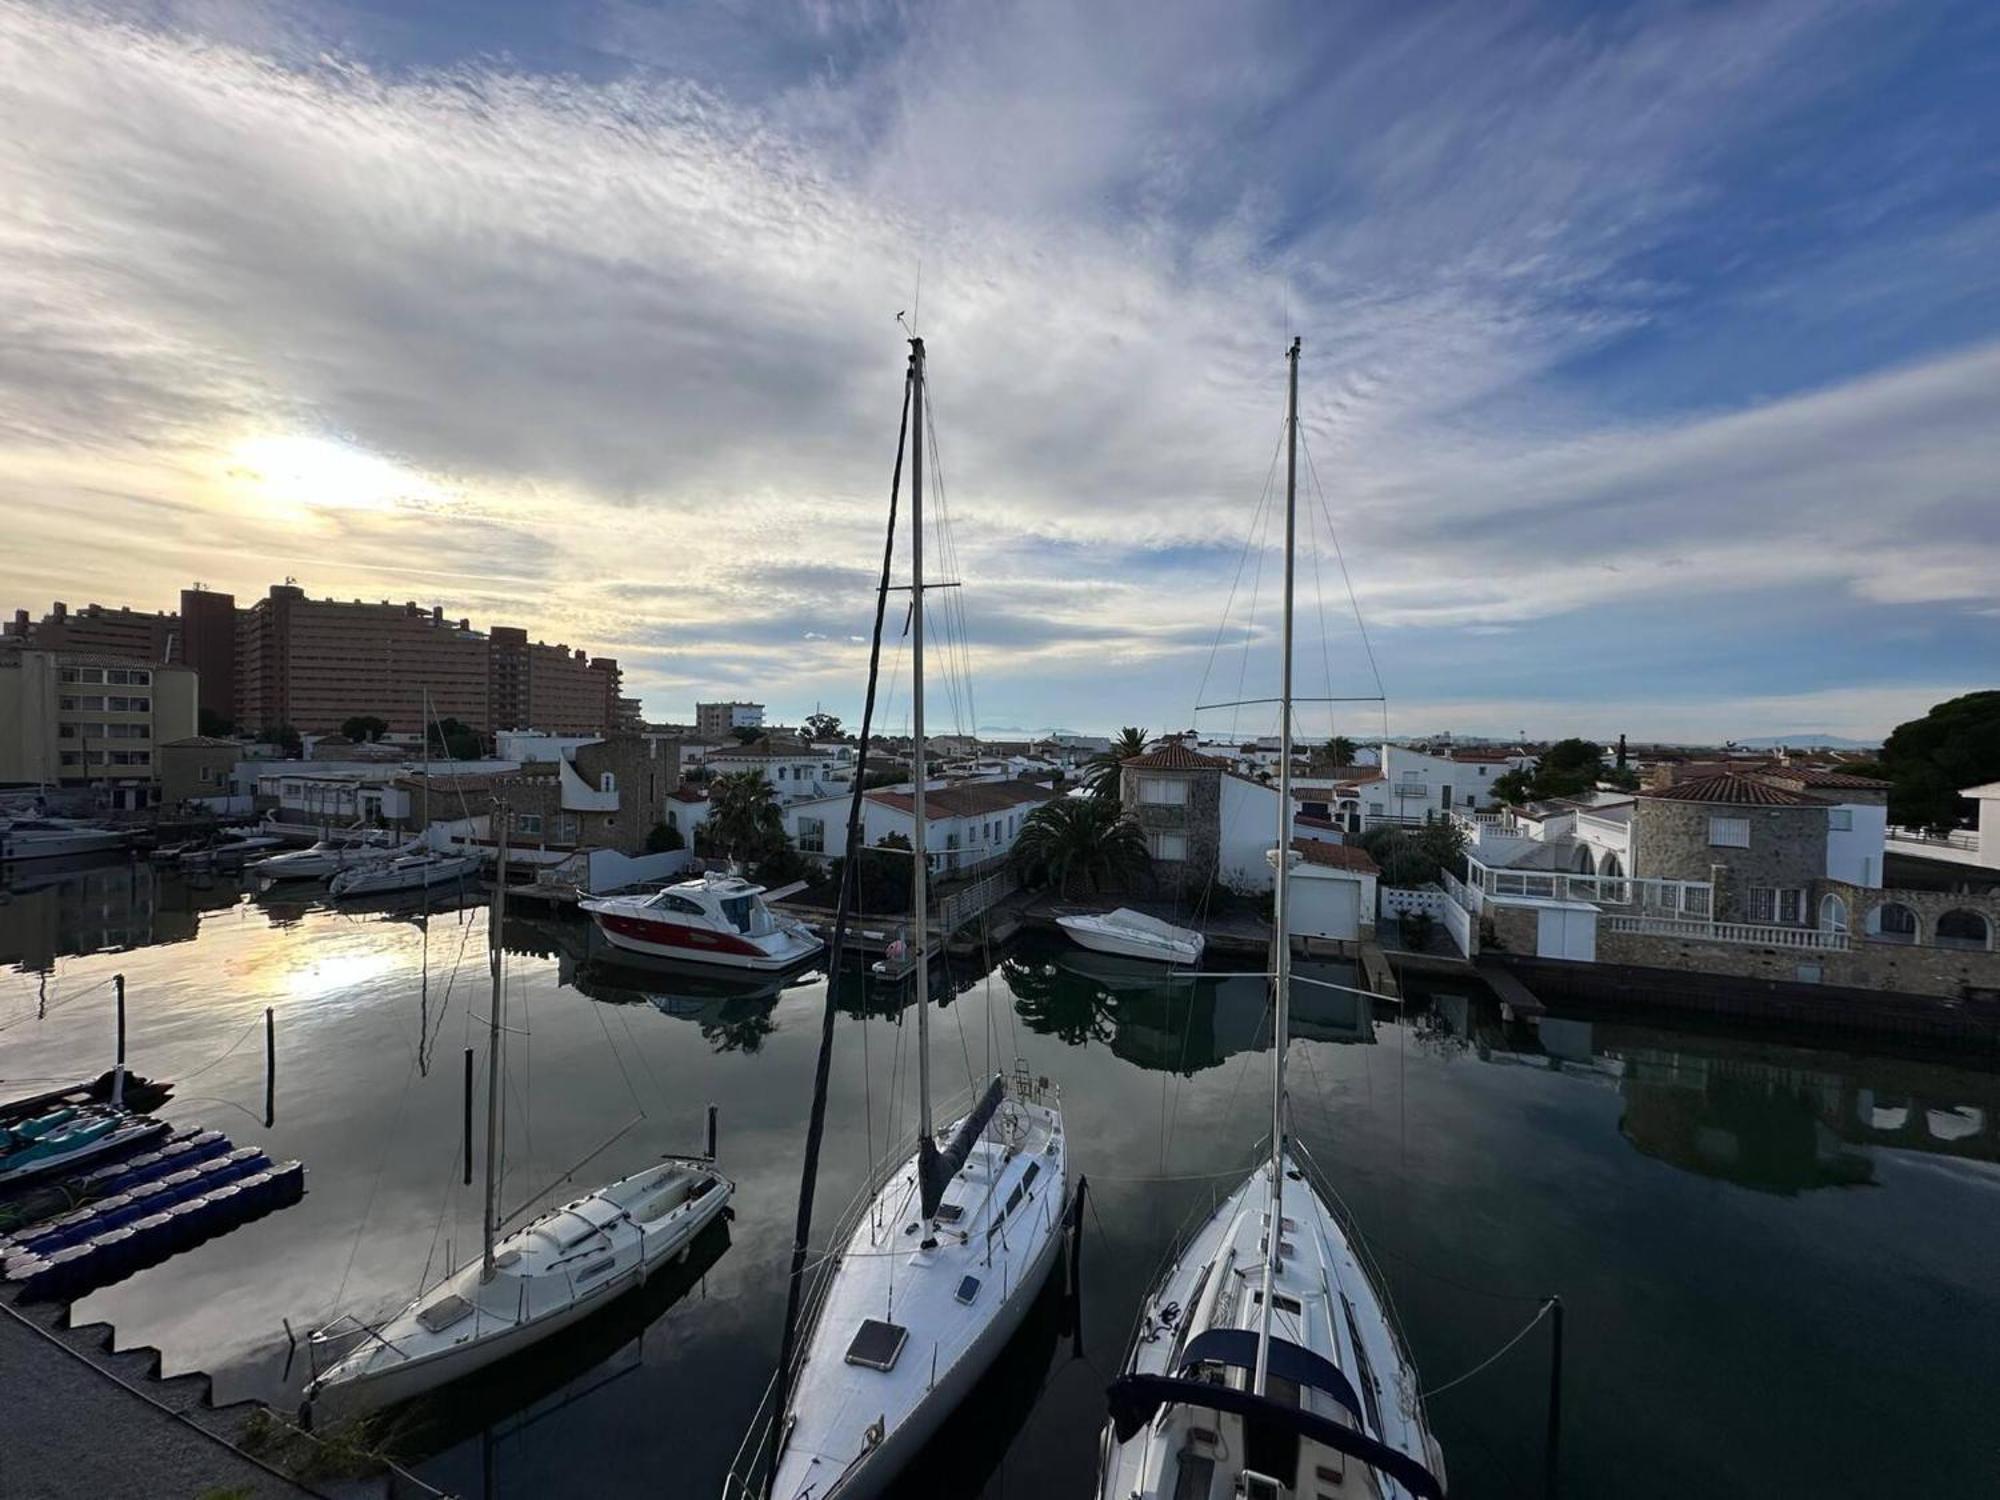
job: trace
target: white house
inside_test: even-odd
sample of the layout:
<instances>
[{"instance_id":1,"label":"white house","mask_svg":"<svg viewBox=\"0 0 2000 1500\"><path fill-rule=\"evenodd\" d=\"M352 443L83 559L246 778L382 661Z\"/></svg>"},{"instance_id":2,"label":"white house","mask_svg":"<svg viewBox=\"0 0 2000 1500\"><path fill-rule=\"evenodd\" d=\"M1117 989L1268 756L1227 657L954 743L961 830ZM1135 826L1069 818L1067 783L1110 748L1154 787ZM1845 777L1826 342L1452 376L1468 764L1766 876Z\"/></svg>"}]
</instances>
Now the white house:
<instances>
[{"instance_id":1,"label":"white house","mask_svg":"<svg viewBox=\"0 0 2000 1500\"><path fill-rule=\"evenodd\" d=\"M1454 810L1485 810L1499 802L1492 790L1493 783L1511 770L1533 766L1536 757L1510 752L1465 750L1439 755L1390 744L1382 748L1382 782L1367 785L1363 799L1364 820L1422 821L1428 816L1439 816Z\"/></svg>"},{"instance_id":2,"label":"white house","mask_svg":"<svg viewBox=\"0 0 2000 1500\"><path fill-rule=\"evenodd\" d=\"M771 786L780 804L829 796L835 786L835 759L825 751L762 740L746 745L719 747L708 752L702 764L716 776L752 771L761 774Z\"/></svg>"},{"instance_id":3,"label":"white house","mask_svg":"<svg viewBox=\"0 0 2000 1500\"><path fill-rule=\"evenodd\" d=\"M680 833L687 848L692 848L696 831L706 824L711 813L707 793L699 788L683 785L667 794L663 819L666 825Z\"/></svg>"},{"instance_id":4,"label":"white house","mask_svg":"<svg viewBox=\"0 0 2000 1500\"><path fill-rule=\"evenodd\" d=\"M926 790L926 840L933 872L940 875L962 874L1007 857L1030 813L1056 795L1048 788L1024 782L995 781L933 782ZM801 852L831 859L845 856L850 793L791 803L783 809L786 832ZM910 841L914 833L914 788L882 788L863 794L863 835L867 845L876 846L892 833Z\"/></svg>"},{"instance_id":5,"label":"white house","mask_svg":"<svg viewBox=\"0 0 2000 1500\"><path fill-rule=\"evenodd\" d=\"M1300 838L1294 842L1294 861L1291 867L1287 927L1289 934L1356 941L1374 937L1379 867L1364 848L1313 838Z\"/></svg>"}]
</instances>

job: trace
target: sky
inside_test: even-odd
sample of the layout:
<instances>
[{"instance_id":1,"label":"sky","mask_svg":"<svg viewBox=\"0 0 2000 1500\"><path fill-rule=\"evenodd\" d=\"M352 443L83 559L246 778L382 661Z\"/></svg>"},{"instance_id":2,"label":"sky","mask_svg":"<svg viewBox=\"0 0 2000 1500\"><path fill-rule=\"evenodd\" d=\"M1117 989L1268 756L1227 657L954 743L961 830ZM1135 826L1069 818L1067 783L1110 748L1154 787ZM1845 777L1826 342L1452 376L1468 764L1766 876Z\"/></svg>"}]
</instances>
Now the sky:
<instances>
[{"instance_id":1,"label":"sky","mask_svg":"<svg viewBox=\"0 0 2000 1500\"><path fill-rule=\"evenodd\" d=\"M1870 740L1933 703L2000 677L2000 7L1787 0L1787 4L899 4L887 0L735 0L700 7L589 0L0 6L0 606L168 605L194 580L250 598L295 576L314 595L441 603L453 615L615 655L653 720L687 719L697 698L764 701L778 720L820 707L857 720L907 358L900 313L924 334L934 416L928 575L962 586L932 598L934 729L1267 732L1271 709L1202 706L1276 692L1286 347L1301 338L1298 693L1384 699L1391 732L1719 739L1816 731ZM1380 732L1386 710L1371 701L1303 706L1305 734ZM908 722L906 602L890 612L885 727Z\"/></svg>"}]
</instances>

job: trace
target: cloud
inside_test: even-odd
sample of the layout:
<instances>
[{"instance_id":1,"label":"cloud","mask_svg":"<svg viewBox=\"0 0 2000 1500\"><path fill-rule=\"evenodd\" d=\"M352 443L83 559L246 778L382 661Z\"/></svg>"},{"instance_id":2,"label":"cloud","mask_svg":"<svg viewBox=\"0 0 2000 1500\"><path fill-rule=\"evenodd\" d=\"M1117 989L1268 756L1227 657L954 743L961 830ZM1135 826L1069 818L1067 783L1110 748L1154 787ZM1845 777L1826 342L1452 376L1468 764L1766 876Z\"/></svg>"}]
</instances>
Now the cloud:
<instances>
[{"instance_id":1,"label":"cloud","mask_svg":"<svg viewBox=\"0 0 2000 1500\"><path fill-rule=\"evenodd\" d=\"M788 706L857 698L904 367L896 310L921 310L975 675L1001 693L997 714L1167 718L1191 704L1277 442L1284 333L1305 330L1304 430L1366 612L1391 646L1391 692L1445 703L1451 653L1399 651L1397 637L1544 652L1573 621L1651 601L1814 587L1862 612L1920 604L1984 615L2000 565L1993 411L2000 328L1965 326L1959 344L1818 381L1803 367L1779 396L1662 412L1621 410L1565 373L1697 308L1659 247L1727 204L1746 141L1827 100L1873 23L1840 5L1754 5L1557 25L1498 7L1296 21L1256 8L857 6L673 16L615 4L560 11L567 67L394 56L416 29L323 11L181 8L167 21L0 4L0 314L0 496L18 519L0 585L26 602L61 593L156 605L191 576L247 593L288 572L326 593L425 597L618 656L658 716L684 713L689 691L751 693ZM374 506L258 478L278 453L341 453ZM1921 236L1964 286L1991 272L2000 226L1973 213ZM1894 250L1875 240L1851 263L1880 270Z\"/></svg>"}]
</instances>

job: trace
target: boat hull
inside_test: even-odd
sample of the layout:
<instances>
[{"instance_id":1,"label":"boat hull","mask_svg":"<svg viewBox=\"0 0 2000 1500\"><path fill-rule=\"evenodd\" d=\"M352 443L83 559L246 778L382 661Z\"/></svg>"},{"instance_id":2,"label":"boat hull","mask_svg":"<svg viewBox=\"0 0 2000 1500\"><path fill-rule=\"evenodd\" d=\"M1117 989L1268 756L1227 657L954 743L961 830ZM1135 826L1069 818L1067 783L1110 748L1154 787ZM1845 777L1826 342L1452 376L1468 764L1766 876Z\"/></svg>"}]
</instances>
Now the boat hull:
<instances>
[{"instance_id":1,"label":"boat hull","mask_svg":"<svg viewBox=\"0 0 2000 1500\"><path fill-rule=\"evenodd\" d=\"M21 862L96 853L123 848L127 841L125 835L107 830L75 830L27 835L0 835L0 862Z\"/></svg>"},{"instance_id":2,"label":"boat hull","mask_svg":"<svg viewBox=\"0 0 2000 1500\"><path fill-rule=\"evenodd\" d=\"M305 1406L310 1420L345 1419L409 1401L509 1358L613 1304L623 1293L634 1290L683 1252L726 1209L733 1195L733 1184L711 1192L670 1237L644 1249L641 1257L568 1303L498 1332L351 1379L328 1383L311 1394Z\"/></svg>"},{"instance_id":3,"label":"boat hull","mask_svg":"<svg viewBox=\"0 0 2000 1500\"><path fill-rule=\"evenodd\" d=\"M1185 965L1198 962L1202 952L1201 944L1171 946L1155 941L1125 936L1069 918L1057 918L1058 924L1075 943L1092 951L1164 965Z\"/></svg>"},{"instance_id":4,"label":"boat hull","mask_svg":"<svg viewBox=\"0 0 2000 1500\"><path fill-rule=\"evenodd\" d=\"M782 948L769 952L750 939L682 924L654 921L606 912L592 912L592 917L609 943L624 951L652 957L754 972L780 972L803 964L824 950L823 940L787 938Z\"/></svg>"},{"instance_id":5,"label":"boat hull","mask_svg":"<svg viewBox=\"0 0 2000 1500\"><path fill-rule=\"evenodd\" d=\"M380 895L406 891L454 888L478 876L480 862L475 858L467 857L417 869L389 869L353 868L336 877L331 893L337 897Z\"/></svg>"}]
</instances>

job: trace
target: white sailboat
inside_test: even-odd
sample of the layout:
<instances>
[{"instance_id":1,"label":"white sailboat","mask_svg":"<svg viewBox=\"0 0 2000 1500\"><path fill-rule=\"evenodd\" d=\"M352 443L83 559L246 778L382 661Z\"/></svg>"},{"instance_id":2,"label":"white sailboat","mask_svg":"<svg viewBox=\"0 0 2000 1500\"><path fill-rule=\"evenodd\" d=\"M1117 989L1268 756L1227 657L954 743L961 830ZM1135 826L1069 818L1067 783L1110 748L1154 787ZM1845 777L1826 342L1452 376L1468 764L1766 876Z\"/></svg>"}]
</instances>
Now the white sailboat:
<instances>
[{"instance_id":1,"label":"white sailboat","mask_svg":"<svg viewBox=\"0 0 2000 1500\"><path fill-rule=\"evenodd\" d=\"M923 461L925 353L921 339L912 338L909 379L912 506L913 951L920 1112L916 1147L864 1188L856 1215L836 1233L837 1257L803 1326L802 1351L793 1366L780 1366L771 1462L761 1487L744 1474L731 1475L725 1495L761 1494L783 1500L862 1500L888 1485L956 1407L1019 1326L1057 1258L1068 1202L1067 1145L1057 1089L1021 1070L991 1080L970 1109L947 1125L944 1148L937 1146L928 1042L930 936L928 930L924 684Z\"/></svg>"},{"instance_id":2,"label":"white sailboat","mask_svg":"<svg viewBox=\"0 0 2000 1500\"><path fill-rule=\"evenodd\" d=\"M453 887L478 876L483 857L475 852L451 854L430 846L429 699L427 689L424 696L425 722L421 816L423 834L384 858L368 860L337 872L330 881L329 893L336 898L380 895L413 890L428 891Z\"/></svg>"},{"instance_id":3,"label":"white sailboat","mask_svg":"<svg viewBox=\"0 0 2000 1500\"><path fill-rule=\"evenodd\" d=\"M735 1185L704 1158L671 1158L547 1212L505 1238L498 1238L499 1118L502 1070L506 817L499 811L499 873L490 918L491 1013L489 1017L483 1254L426 1290L380 1327L356 1329L351 1319L342 1318L312 1334L313 1350L358 1338L341 1358L309 1384L307 1415L348 1417L415 1397L513 1355L598 1310L684 1252L699 1233L726 1209Z\"/></svg>"},{"instance_id":4,"label":"white sailboat","mask_svg":"<svg viewBox=\"0 0 2000 1500\"><path fill-rule=\"evenodd\" d=\"M1290 1500L1294 1497L1363 1496L1376 1500L1442 1500L1443 1454L1428 1429L1415 1366L1396 1330L1390 1307L1287 1132L1285 1078L1292 979L1287 923L1291 860L1292 668L1299 340L1290 348L1280 769L1275 867L1274 1055L1271 1156L1198 1227L1148 1294L1124 1372L1110 1389L1110 1418L1101 1443L1100 1500Z\"/></svg>"}]
</instances>

